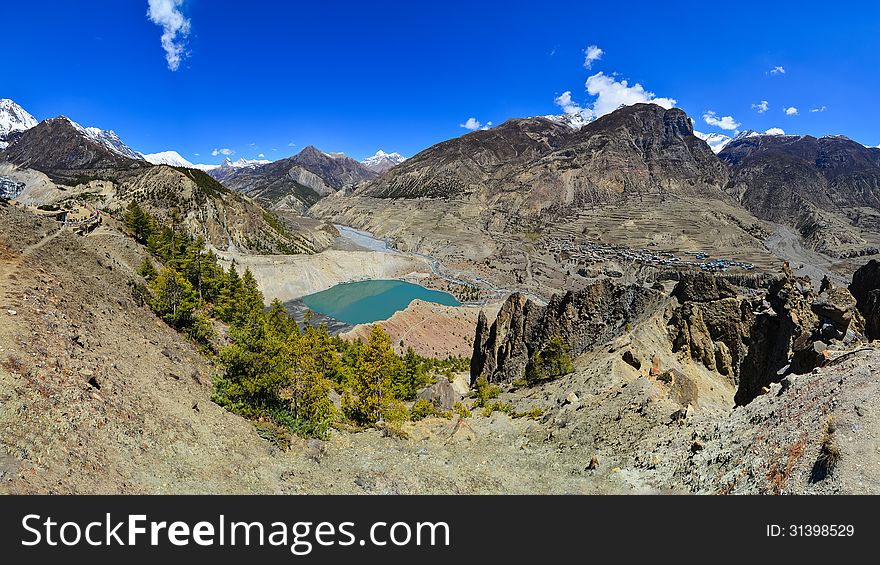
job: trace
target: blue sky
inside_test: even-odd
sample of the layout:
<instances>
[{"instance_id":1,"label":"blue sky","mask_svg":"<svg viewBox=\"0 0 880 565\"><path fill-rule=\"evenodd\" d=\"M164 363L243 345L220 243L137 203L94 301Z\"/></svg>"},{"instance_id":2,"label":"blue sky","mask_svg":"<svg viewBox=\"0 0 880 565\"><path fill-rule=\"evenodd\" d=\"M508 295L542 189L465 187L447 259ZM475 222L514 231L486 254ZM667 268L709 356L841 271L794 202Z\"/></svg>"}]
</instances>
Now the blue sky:
<instances>
[{"instance_id":1,"label":"blue sky","mask_svg":"<svg viewBox=\"0 0 880 565\"><path fill-rule=\"evenodd\" d=\"M229 149L233 158L283 158L310 144L361 159L380 149L411 155L439 141L467 133L460 125L497 124L509 118L563 112L556 100L571 112L602 113L607 105L644 98L672 99L695 119L697 130L730 134L737 130L778 128L796 134L844 134L867 145L880 145L880 47L880 2L692 2L492 2L447 0L443 2L342 2L183 0L154 0L156 24L148 18L148 0L7 2L3 6L5 52L0 79L0 97L12 98L39 119L65 114L83 125L115 130L130 146L145 153L173 149L194 162L217 163L224 157L214 149ZM161 43L163 26L181 58L176 71ZM704 116L727 129L707 124Z\"/></svg>"}]
</instances>

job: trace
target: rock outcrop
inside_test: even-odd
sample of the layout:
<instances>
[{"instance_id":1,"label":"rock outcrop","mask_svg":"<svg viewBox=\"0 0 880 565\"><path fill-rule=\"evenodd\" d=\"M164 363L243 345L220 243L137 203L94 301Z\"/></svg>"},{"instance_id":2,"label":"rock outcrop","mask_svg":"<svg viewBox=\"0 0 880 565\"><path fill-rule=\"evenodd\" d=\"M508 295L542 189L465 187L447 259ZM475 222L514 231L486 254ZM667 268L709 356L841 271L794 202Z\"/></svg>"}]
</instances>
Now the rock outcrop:
<instances>
[{"instance_id":1,"label":"rock outcrop","mask_svg":"<svg viewBox=\"0 0 880 565\"><path fill-rule=\"evenodd\" d=\"M656 309L664 298L660 292L635 285L625 286L606 280L595 283L583 290L554 296L546 306L541 306L519 293L512 294L503 305L494 323L490 326L484 314L478 320L471 366L471 382L484 375L490 382L511 382L524 376L527 365L535 353L540 351L551 337L560 336L568 343L572 357L579 355L625 332L628 324L634 325Z\"/></svg>"},{"instance_id":2,"label":"rock outcrop","mask_svg":"<svg viewBox=\"0 0 880 565\"><path fill-rule=\"evenodd\" d=\"M796 346L806 347L813 342L808 339L819 320L812 310L813 294L809 286L795 279L787 269L783 276L769 287L764 296L750 297L739 296L734 289L707 272L684 275L672 293L682 304L674 311L669 323L670 338L674 352L683 352L710 369L727 377L737 387L736 404L746 404L759 394L763 387L781 378L779 371L789 366Z\"/></svg>"},{"instance_id":3,"label":"rock outcrop","mask_svg":"<svg viewBox=\"0 0 880 565\"><path fill-rule=\"evenodd\" d=\"M461 397L455 389L452 383L446 377L440 377L437 382L425 388L417 394L417 399L423 399L429 401L439 412L445 412L453 409L456 403L460 401Z\"/></svg>"},{"instance_id":4,"label":"rock outcrop","mask_svg":"<svg viewBox=\"0 0 880 565\"><path fill-rule=\"evenodd\" d=\"M864 317L865 331L866 337L871 340L880 339L880 262L872 260L855 272L849 290L856 302L856 306L860 314Z\"/></svg>"}]
</instances>

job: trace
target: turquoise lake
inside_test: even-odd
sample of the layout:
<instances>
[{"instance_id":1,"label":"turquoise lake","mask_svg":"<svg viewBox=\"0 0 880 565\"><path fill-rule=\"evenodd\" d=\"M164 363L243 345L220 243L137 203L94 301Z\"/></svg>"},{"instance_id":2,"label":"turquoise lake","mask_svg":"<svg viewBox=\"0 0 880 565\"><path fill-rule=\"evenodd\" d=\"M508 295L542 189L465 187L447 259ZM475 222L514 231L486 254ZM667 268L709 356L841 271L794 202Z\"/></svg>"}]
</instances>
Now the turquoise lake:
<instances>
[{"instance_id":1,"label":"turquoise lake","mask_svg":"<svg viewBox=\"0 0 880 565\"><path fill-rule=\"evenodd\" d=\"M303 297L304 304L313 311L350 324L358 324L369 323L390 318L395 312L405 309L412 301L417 299L447 306L457 306L461 303L451 294L426 288L418 285L396 280L371 280L339 284L327 290Z\"/></svg>"}]
</instances>

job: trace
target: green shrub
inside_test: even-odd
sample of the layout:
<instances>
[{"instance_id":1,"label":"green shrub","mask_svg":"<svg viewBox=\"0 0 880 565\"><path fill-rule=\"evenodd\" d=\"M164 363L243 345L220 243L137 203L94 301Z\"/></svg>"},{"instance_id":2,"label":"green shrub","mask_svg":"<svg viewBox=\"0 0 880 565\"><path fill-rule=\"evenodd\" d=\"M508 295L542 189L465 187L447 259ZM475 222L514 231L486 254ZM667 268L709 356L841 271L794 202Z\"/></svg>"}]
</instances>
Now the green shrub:
<instances>
[{"instance_id":1,"label":"green shrub","mask_svg":"<svg viewBox=\"0 0 880 565\"><path fill-rule=\"evenodd\" d=\"M431 415L435 415L437 411L432 403L425 399L418 399L414 404L410 412L410 417L412 421L419 421Z\"/></svg>"},{"instance_id":2,"label":"green shrub","mask_svg":"<svg viewBox=\"0 0 880 565\"><path fill-rule=\"evenodd\" d=\"M484 407L488 405L490 400L498 397L500 393L500 387L489 383L485 376L481 376L476 380L474 395L477 400L475 405L478 407Z\"/></svg>"},{"instance_id":3,"label":"green shrub","mask_svg":"<svg viewBox=\"0 0 880 565\"><path fill-rule=\"evenodd\" d=\"M286 430L282 427L270 422L255 422L254 426L259 436L268 441L283 451L289 450L291 443L290 438L287 434Z\"/></svg>"},{"instance_id":4,"label":"green shrub","mask_svg":"<svg viewBox=\"0 0 880 565\"><path fill-rule=\"evenodd\" d=\"M542 381L554 379L572 372L572 363L570 355L570 346L560 335L554 335L545 345L540 352L534 355L527 365L525 379L531 385Z\"/></svg>"},{"instance_id":5,"label":"green shrub","mask_svg":"<svg viewBox=\"0 0 880 565\"><path fill-rule=\"evenodd\" d=\"M471 412L464 404L460 402L456 402L454 406L454 412L458 414L462 418L468 418L472 416Z\"/></svg>"},{"instance_id":6,"label":"green shrub","mask_svg":"<svg viewBox=\"0 0 880 565\"><path fill-rule=\"evenodd\" d=\"M518 412L513 415L513 417L518 418L525 417L534 420L538 420L544 415L544 410L539 407L535 407L525 412Z\"/></svg>"},{"instance_id":7,"label":"green shrub","mask_svg":"<svg viewBox=\"0 0 880 565\"><path fill-rule=\"evenodd\" d=\"M393 425L400 425L410 420L410 411L407 410L406 405L402 402L394 400L396 401L390 401L385 408L383 415L383 418L386 423Z\"/></svg>"},{"instance_id":8,"label":"green shrub","mask_svg":"<svg viewBox=\"0 0 880 565\"><path fill-rule=\"evenodd\" d=\"M505 413L512 416L516 413L512 404L499 401L495 401L484 408L482 414L484 417L488 417L492 415L496 411Z\"/></svg>"}]
</instances>

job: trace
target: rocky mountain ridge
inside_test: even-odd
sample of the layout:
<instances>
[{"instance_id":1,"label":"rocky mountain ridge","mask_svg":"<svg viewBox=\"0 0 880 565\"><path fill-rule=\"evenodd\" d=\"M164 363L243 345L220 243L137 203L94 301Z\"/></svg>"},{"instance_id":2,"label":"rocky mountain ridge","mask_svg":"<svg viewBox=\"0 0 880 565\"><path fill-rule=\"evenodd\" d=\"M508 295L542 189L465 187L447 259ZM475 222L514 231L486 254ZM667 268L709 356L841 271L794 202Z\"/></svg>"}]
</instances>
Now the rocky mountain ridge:
<instances>
[{"instance_id":1,"label":"rocky mountain ridge","mask_svg":"<svg viewBox=\"0 0 880 565\"><path fill-rule=\"evenodd\" d=\"M328 154L312 146L308 146L292 157L252 167L232 169L215 169L210 173L225 185L255 199L268 208L278 210L302 211L322 198L353 186L365 180L375 178L378 174L350 157Z\"/></svg>"}]
</instances>

